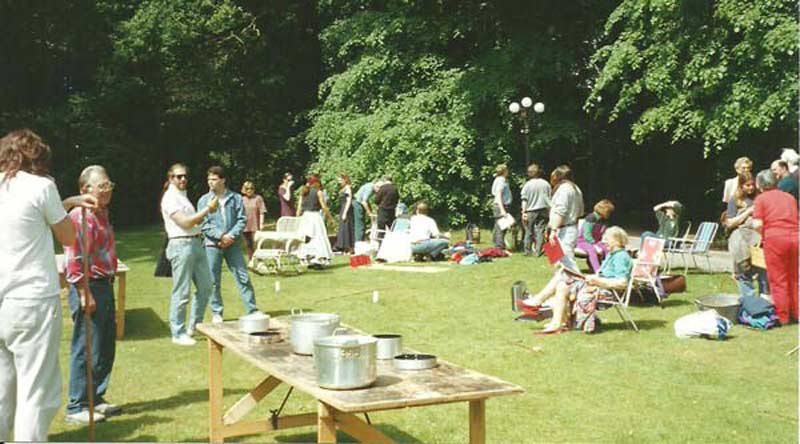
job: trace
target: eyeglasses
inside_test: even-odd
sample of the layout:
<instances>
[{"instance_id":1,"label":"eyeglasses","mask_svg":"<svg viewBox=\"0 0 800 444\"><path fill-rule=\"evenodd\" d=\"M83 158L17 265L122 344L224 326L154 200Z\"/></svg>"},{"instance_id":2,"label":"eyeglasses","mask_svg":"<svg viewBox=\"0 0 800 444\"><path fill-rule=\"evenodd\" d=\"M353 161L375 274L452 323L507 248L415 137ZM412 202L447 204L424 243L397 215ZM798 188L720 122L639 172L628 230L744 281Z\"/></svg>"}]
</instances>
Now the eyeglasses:
<instances>
[{"instance_id":1,"label":"eyeglasses","mask_svg":"<svg viewBox=\"0 0 800 444\"><path fill-rule=\"evenodd\" d=\"M175 174L171 176L179 180L188 178L187 177L187 174Z\"/></svg>"},{"instance_id":2,"label":"eyeglasses","mask_svg":"<svg viewBox=\"0 0 800 444\"><path fill-rule=\"evenodd\" d=\"M96 185L96 188L101 191L104 192L112 191L115 187L115 183L111 182L107 182Z\"/></svg>"}]
</instances>

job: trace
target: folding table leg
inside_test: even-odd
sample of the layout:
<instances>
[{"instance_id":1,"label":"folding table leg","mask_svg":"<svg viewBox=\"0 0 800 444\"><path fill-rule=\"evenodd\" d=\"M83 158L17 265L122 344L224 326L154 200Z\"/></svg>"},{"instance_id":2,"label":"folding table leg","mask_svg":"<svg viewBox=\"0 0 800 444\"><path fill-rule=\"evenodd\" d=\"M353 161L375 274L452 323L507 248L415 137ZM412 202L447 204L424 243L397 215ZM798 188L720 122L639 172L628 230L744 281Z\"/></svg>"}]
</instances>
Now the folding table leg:
<instances>
[{"instance_id":1,"label":"folding table leg","mask_svg":"<svg viewBox=\"0 0 800 444\"><path fill-rule=\"evenodd\" d=\"M478 400L469 401L469 416L470 444L485 444L485 399L480 399Z\"/></svg>"},{"instance_id":2,"label":"folding table leg","mask_svg":"<svg viewBox=\"0 0 800 444\"><path fill-rule=\"evenodd\" d=\"M317 442L321 444L336 444L337 440L336 433L336 423L335 414L336 410L332 407L320 401L318 403L318 435Z\"/></svg>"},{"instance_id":3,"label":"folding table leg","mask_svg":"<svg viewBox=\"0 0 800 444\"><path fill-rule=\"evenodd\" d=\"M222 358L223 346L210 338L207 340L209 356L209 435L211 443L224 443L223 424L223 396L222 373Z\"/></svg>"}]
</instances>

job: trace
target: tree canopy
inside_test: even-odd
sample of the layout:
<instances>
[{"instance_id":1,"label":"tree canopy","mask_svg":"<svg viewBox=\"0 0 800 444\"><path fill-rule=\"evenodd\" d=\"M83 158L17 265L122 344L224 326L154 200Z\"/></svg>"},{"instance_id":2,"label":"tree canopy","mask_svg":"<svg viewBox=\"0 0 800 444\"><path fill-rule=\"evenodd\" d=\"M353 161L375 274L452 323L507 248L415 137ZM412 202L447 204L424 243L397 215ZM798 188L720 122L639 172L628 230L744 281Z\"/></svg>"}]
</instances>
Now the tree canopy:
<instances>
[{"instance_id":1,"label":"tree canopy","mask_svg":"<svg viewBox=\"0 0 800 444\"><path fill-rule=\"evenodd\" d=\"M157 199L165 169L175 161L189 165L195 194L205 189L205 169L214 162L227 166L233 188L250 178L275 209L274 190L285 170L301 177L308 171L319 172L328 186L341 171L358 183L385 174L393 175L406 203L427 199L434 214L455 225L488 216L489 185L495 164L508 163L515 187L523 182L525 152L519 117L508 112L508 104L526 96L545 103L546 113L533 116L529 140L531 157L548 171L560 163L571 163L589 202L608 196L622 208L650 208L654 200L678 197L713 213L722 178L732 175L732 159L746 153L762 164L776 156L779 146L796 146L798 119L798 24L795 5L785 0L653 0L593 1L509 0L502 2L467 0L323 0L304 2L241 0L67 0L60 2L0 2L0 23L9 38L0 41L0 132L26 126L40 133L55 149L55 175L62 189L75 190L79 170L92 163L103 164L118 185L114 203L118 225L157 221ZM655 167L671 174L651 174Z\"/></svg>"}]
</instances>

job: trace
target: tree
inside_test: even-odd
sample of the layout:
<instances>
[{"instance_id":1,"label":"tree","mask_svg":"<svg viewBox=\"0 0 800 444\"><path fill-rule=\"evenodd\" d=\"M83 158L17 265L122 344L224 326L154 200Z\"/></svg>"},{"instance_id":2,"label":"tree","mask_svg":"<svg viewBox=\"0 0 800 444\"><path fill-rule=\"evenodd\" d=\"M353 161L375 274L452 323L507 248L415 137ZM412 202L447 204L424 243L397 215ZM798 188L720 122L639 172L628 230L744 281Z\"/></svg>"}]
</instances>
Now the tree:
<instances>
[{"instance_id":1,"label":"tree","mask_svg":"<svg viewBox=\"0 0 800 444\"><path fill-rule=\"evenodd\" d=\"M527 93L548 103L548 113L533 133L532 144L537 160L551 167L559 160L574 156L585 133L580 82L589 53L585 42L605 16L607 2L570 2L554 10L548 2L510 1L498 6L491 2L469 1L327 1L320 1L320 15L330 23L320 34L326 79L319 88L320 104L313 112L307 140L317 158L314 166L329 184L340 170L349 173L357 183L384 173L393 174L407 203L423 199L455 225L488 213L489 184L495 164L506 161L517 174L524 170L521 140L517 138L508 104Z\"/></svg>"},{"instance_id":2,"label":"tree","mask_svg":"<svg viewBox=\"0 0 800 444\"><path fill-rule=\"evenodd\" d=\"M673 144L688 141L702 140L705 155L724 149L734 147L755 132L771 132L776 135L797 134L798 84L797 55L798 45L797 3L786 0L756 0L745 2L734 0L624 0L606 20L604 37L592 60L598 71L584 108L595 116L605 116L612 122L626 115L632 116L631 137L638 145L658 134L665 134Z\"/></svg>"}]
</instances>

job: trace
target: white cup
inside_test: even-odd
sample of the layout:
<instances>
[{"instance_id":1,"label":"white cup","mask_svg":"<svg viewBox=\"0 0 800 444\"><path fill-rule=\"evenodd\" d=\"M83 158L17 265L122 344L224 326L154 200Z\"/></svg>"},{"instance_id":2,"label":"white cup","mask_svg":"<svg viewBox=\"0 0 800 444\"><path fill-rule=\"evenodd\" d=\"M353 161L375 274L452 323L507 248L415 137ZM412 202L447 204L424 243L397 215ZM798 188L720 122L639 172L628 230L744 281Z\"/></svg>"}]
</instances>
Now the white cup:
<instances>
[{"instance_id":1,"label":"white cup","mask_svg":"<svg viewBox=\"0 0 800 444\"><path fill-rule=\"evenodd\" d=\"M376 289L372 294L372 302L374 303L378 303L379 301L379 293Z\"/></svg>"}]
</instances>

